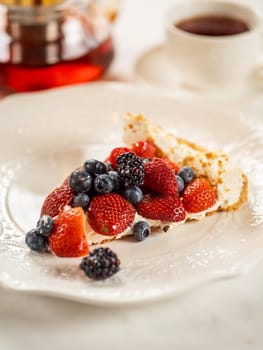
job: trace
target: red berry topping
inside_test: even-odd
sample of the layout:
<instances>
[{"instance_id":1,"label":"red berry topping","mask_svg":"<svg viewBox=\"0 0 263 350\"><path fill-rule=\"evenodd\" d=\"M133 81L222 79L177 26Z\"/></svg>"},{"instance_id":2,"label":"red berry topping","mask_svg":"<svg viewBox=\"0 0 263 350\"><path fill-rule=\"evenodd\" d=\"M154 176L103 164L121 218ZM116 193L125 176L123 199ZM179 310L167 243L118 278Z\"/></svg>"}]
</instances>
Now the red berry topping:
<instances>
[{"instance_id":1,"label":"red berry topping","mask_svg":"<svg viewBox=\"0 0 263 350\"><path fill-rule=\"evenodd\" d=\"M93 198L89 207L87 214L89 223L93 230L98 233L103 235L110 236L116 235L122 232L133 223L135 215L135 209L129 202L119 195L115 193L109 193L111 194L99 195Z\"/></svg>"},{"instance_id":2,"label":"red berry topping","mask_svg":"<svg viewBox=\"0 0 263 350\"><path fill-rule=\"evenodd\" d=\"M158 220L166 222L177 222L185 220L185 211L181 201L178 197L172 196L168 196L160 197L153 195L147 194L137 206L137 210L140 215L146 218L154 220Z\"/></svg>"},{"instance_id":3,"label":"red berry topping","mask_svg":"<svg viewBox=\"0 0 263 350\"><path fill-rule=\"evenodd\" d=\"M89 249L86 233L86 229L87 221L86 216L82 208L78 207L61 212L55 219L54 222L54 227L50 234L49 239L49 245L52 253L60 257L79 257L88 255Z\"/></svg>"},{"instance_id":4,"label":"red berry topping","mask_svg":"<svg viewBox=\"0 0 263 350\"><path fill-rule=\"evenodd\" d=\"M69 186L68 182L65 181L63 186L58 187L49 194L46 198L42 206L41 212L41 216L44 215L48 215L52 217L56 217L59 213L63 211L65 206L70 204L74 196L73 192Z\"/></svg>"},{"instance_id":5,"label":"red berry topping","mask_svg":"<svg viewBox=\"0 0 263 350\"><path fill-rule=\"evenodd\" d=\"M140 141L133 144L131 148L132 151L138 156L144 158L152 158L155 156L157 149L157 148L154 143L150 140L149 139L145 141Z\"/></svg>"},{"instance_id":6,"label":"red berry topping","mask_svg":"<svg viewBox=\"0 0 263 350\"><path fill-rule=\"evenodd\" d=\"M174 171L165 163L165 161L159 158L154 158L153 160L145 164L145 171L144 186L148 189L157 193L164 195L178 195L178 186Z\"/></svg>"},{"instance_id":7,"label":"red berry topping","mask_svg":"<svg viewBox=\"0 0 263 350\"><path fill-rule=\"evenodd\" d=\"M207 179L202 177L200 178L196 178L189 183L185 188L182 194L183 200L184 209L190 213L194 213L203 211L211 207L216 203L217 195L215 191Z\"/></svg>"},{"instance_id":8,"label":"red berry topping","mask_svg":"<svg viewBox=\"0 0 263 350\"><path fill-rule=\"evenodd\" d=\"M169 160L169 158L162 158L168 166L170 168L175 171L176 175L177 174L179 170L179 166L175 163Z\"/></svg>"},{"instance_id":9,"label":"red berry topping","mask_svg":"<svg viewBox=\"0 0 263 350\"><path fill-rule=\"evenodd\" d=\"M124 153L126 153L130 151L127 147L117 147L112 150L108 159L109 159L111 164L115 171L117 168L117 163L116 163L118 156L119 156Z\"/></svg>"}]
</instances>

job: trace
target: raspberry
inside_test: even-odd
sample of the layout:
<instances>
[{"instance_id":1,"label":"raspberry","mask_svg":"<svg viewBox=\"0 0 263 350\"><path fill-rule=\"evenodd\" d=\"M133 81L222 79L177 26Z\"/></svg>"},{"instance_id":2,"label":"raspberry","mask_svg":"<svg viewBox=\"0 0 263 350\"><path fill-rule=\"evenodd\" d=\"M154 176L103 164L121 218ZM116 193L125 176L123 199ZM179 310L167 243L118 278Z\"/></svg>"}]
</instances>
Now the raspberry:
<instances>
[{"instance_id":1,"label":"raspberry","mask_svg":"<svg viewBox=\"0 0 263 350\"><path fill-rule=\"evenodd\" d=\"M135 187L140 186L143 184L144 180L144 164L142 158L136 156L134 153L130 152L126 152L118 157L117 160L117 170L119 174L120 178L122 182L126 188L131 187Z\"/></svg>"},{"instance_id":2,"label":"raspberry","mask_svg":"<svg viewBox=\"0 0 263 350\"><path fill-rule=\"evenodd\" d=\"M100 247L93 250L87 257L83 258L79 269L83 270L88 277L95 280L102 280L110 277L119 271L120 261L116 253L114 253L111 249L107 248Z\"/></svg>"}]
</instances>

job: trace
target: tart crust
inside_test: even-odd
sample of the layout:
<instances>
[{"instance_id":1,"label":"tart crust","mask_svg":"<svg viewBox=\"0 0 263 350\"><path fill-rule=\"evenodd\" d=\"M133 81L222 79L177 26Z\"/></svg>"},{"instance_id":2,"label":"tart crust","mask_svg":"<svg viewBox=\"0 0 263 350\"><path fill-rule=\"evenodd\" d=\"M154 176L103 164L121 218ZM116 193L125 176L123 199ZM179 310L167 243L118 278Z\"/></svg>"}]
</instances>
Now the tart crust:
<instances>
[{"instance_id":1,"label":"tart crust","mask_svg":"<svg viewBox=\"0 0 263 350\"><path fill-rule=\"evenodd\" d=\"M124 143L128 146L138 141L143 140L150 139L158 146L160 157L164 156L177 163L180 167L187 165L192 167L198 176L203 176L207 177L212 185L216 188L218 193L222 195L222 198L226 198L218 208L213 212L222 211L226 211L237 210L243 203L247 201L248 195L248 179L244 172L229 161L229 157L222 151L214 152L206 149L192 142L176 136L153 124L142 115L133 115L129 113L124 117L124 132L123 137ZM231 202L228 198L229 196L227 192L233 191L227 184L227 180L230 174L233 182L239 182L239 188L236 192L235 200ZM181 151L186 153L181 155ZM213 166L213 172L211 171ZM206 214L212 214L210 212Z\"/></svg>"}]
</instances>

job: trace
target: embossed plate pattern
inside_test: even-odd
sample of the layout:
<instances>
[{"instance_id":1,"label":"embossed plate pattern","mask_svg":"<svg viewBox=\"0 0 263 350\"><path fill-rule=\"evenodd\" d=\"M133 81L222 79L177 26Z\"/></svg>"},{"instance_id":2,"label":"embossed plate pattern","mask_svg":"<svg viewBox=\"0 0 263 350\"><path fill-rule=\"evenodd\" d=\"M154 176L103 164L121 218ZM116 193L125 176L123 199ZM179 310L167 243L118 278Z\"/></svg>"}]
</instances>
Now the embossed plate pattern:
<instances>
[{"instance_id":1,"label":"embossed plate pattern","mask_svg":"<svg viewBox=\"0 0 263 350\"><path fill-rule=\"evenodd\" d=\"M0 139L1 152L0 157L0 284L7 288L62 297L94 304L120 304L141 302L178 294L206 281L218 278L233 276L245 271L263 256L263 130L261 118L254 112L250 116L237 108L217 105L214 101L194 101L164 96L157 93L118 84L94 84L36 94L11 97L0 103L0 116L1 120ZM120 272L111 279L101 282L95 282L85 278L78 267L80 259L60 259L50 255L40 255L29 251L24 243L25 232L35 225L44 196L64 179L69 172L89 157L104 158L112 147L121 143L121 115L127 111L142 112L154 121L190 139L212 149L223 148L247 172L249 179L249 202L237 212L216 214L201 222L182 225L173 232L156 234L142 243L136 243L129 239L108 243L118 254L122 263Z\"/></svg>"}]
</instances>

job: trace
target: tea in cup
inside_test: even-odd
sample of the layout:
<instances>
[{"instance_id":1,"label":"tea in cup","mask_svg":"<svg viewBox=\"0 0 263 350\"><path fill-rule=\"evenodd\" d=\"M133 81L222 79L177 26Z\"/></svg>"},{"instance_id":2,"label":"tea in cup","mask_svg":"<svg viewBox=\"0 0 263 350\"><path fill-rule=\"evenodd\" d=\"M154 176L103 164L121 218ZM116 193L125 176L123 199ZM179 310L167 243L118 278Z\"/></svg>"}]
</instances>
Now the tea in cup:
<instances>
[{"instance_id":1,"label":"tea in cup","mask_svg":"<svg viewBox=\"0 0 263 350\"><path fill-rule=\"evenodd\" d=\"M262 20L256 11L248 6L232 2L202 1L185 1L174 6L169 12L166 18L166 49L171 61L174 65L184 81L195 86L204 87L219 87L239 84L247 79L255 69L261 49L262 41Z\"/></svg>"}]
</instances>

